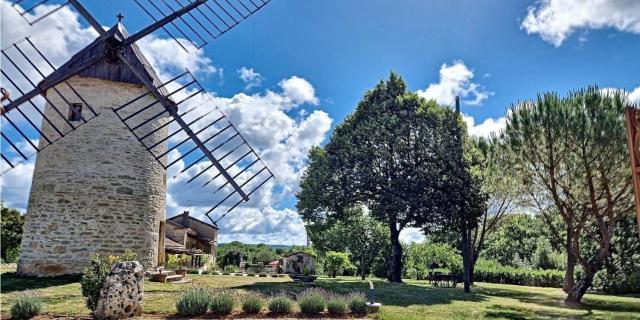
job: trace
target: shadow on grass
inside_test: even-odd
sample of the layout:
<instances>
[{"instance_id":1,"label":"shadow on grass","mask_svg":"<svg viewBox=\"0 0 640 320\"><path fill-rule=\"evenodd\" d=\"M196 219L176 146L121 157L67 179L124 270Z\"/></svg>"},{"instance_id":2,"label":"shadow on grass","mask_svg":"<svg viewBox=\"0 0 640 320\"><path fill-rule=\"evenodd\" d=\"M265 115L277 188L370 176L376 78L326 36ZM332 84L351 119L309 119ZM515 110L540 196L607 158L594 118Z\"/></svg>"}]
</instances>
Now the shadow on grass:
<instances>
[{"instance_id":1,"label":"shadow on grass","mask_svg":"<svg viewBox=\"0 0 640 320\"><path fill-rule=\"evenodd\" d=\"M65 285L77 282L79 282L81 277L80 275L76 275L53 277L48 278L46 277L32 277L22 276L12 272L8 272L0 274L0 291L3 293L8 293L16 291L20 291L45 288Z\"/></svg>"},{"instance_id":2,"label":"shadow on grass","mask_svg":"<svg viewBox=\"0 0 640 320\"><path fill-rule=\"evenodd\" d=\"M605 311L640 313L640 305L616 301L611 301L590 299L587 295L583 300L583 304L576 306L565 305L562 300L545 294L496 288L483 288L478 291L487 295L516 299L522 302L535 304L552 307L560 307L564 309L584 310L590 313L594 310Z\"/></svg>"},{"instance_id":3,"label":"shadow on grass","mask_svg":"<svg viewBox=\"0 0 640 320\"><path fill-rule=\"evenodd\" d=\"M417 305L425 305L446 304L456 301L481 302L487 299L485 295L474 293L465 294L461 288L436 288L426 285L416 284L411 282L398 284L393 283L389 283L383 280L372 280L374 283L376 301L380 302L384 305L404 306ZM275 294L283 292L291 294L296 294L305 289L311 287L321 288L339 294L345 294L356 291L362 292L366 294L369 292L368 282L357 280L329 279L319 279L310 285L303 285L299 283L288 282L284 283L258 283L239 286L235 288L259 291L266 294Z\"/></svg>"}]
</instances>

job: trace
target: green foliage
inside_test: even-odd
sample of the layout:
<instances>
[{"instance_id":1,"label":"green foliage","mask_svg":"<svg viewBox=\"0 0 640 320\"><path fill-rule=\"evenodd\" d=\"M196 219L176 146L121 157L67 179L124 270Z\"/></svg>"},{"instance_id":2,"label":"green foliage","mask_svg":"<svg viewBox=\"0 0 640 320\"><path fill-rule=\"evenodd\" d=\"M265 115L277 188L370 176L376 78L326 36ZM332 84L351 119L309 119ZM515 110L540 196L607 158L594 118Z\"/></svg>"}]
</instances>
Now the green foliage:
<instances>
[{"instance_id":1,"label":"green foliage","mask_svg":"<svg viewBox=\"0 0 640 320\"><path fill-rule=\"evenodd\" d=\"M496 260L503 265L510 266L518 266L517 261L520 261L520 265L525 264L530 265L536 251L538 243L548 238L548 234L544 232L548 229L543 221L539 218L526 214L509 214L504 217L496 230L487 237L484 253L484 257L488 259ZM547 240L546 244L550 243Z\"/></svg>"},{"instance_id":2,"label":"green foliage","mask_svg":"<svg viewBox=\"0 0 640 320\"><path fill-rule=\"evenodd\" d=\"M528 286L549 287L562 287L564 279L564 272L559 270L544 270L520 268L500 265L498 262L480 260L476 265L474 272L474 281L504 284L524 285Z\"/></svg>"},{"instance_id":3,"label":"green foliage","mask_svg":"<svg viewBox=\"0 0 640 320\"><path fill-rule=\"evenodd\" d=\"M245 313L250 314L255 314L260 313L263 307L263 299L256 294L252 293L252 294L245 298L242 304L242 309Z\"/></svg>"},{"instance_id":4,"label":"green foliage","mask_svg":"<svg viewBox=\"0 0 640 320\"><path fill-rule=\"evenodd\" d=\"M333 277L342 274L345 268L350 267L349 255L348 253L331 251L326 253L326 269L329 274Z\"/></svg>"},{"instance_id":5,"label":"green foliage","mask_svg":"<svg viewBox=\"0 0 640 320\"><path fill-rule=\"evenodd\" d=\"M210 307L213 314L218 315L226 315L231 314L233 310L235 305L235 301L233 297L230 293L225 292L221 292L214 295L211 301Z\"/></svg>"},{"instance_id":6,"label":"green foliage","mask_svg":"<svg viewBox=\"0 0 640 320\"><path fill-rule=\"evenodd\" d=\"M17 209L5 207L3 203L0 203L0 258L7 263L16 262L20 252L20 244L22 236L24 223L24 218Z\"/></svg>"},{"instance_id":7,"label":"green foliage","mask_svg":"<svg viewBox=\"0 0 640 320\"><path fill-rule=\"evenodd\" d=\"M537 241L535 251L531 260L533 267L537 269L554 269L555 265L553 259L553 254L551 246L548 240L540 237Z\"/></svg>"},{"instance_id":8,"label":"green foliage","mask_svg":"<svg viewBox=\"0 0 640 320\"><path fill-rule=\"evenodd\" d=\"M239 268L237 266L230 264L231 265L226 265L223 270L226 273L235 273L239 271Z\"/></svg>"},{"instance_id":9,"label":"green foliage","mask_svg":"<svg viewBox=\"0 0 640 320\"><path fill-rule=\"evenodd\" d=\"M360 315L366 315L368 312L368 306L365 299L363 295L354 295L350 298L349 303L349 309L353 314Z\"/></svg>"},{"instance_id":10,"label":"green foliage","mask_svg":"<svg viewBox=\"0 0 640 320\"><path fill-rule=\"evenodd\" d=\"M42 301L39 297L30 295L24 295L18 297L11 306L10 313L12 319L29 319L34 317L40 314L42 307Z\"/></svg>"},{"instance_id":11,"label":"green foliage","mask_svg":"<svg viewBox=\"0 0 640 320\"><path fill-rule=\"evenodd\" d=\"M244 244L238 241L234 241L220 246L217 252L217 260L220 266L223 267L229 265L234 265L238 268L242 260L248 264L256 265L261 262L266 263L276 260L279 256L271 246L264 244Z\"/></svg>"},{"instance_id":12,"label":"green foliage","mask_svg":"<svg viewBox=\"0 0 640 320\"><path fill-rule=\"evenodd\" d=\"M175 269L182 268L187 264L190 259L190 256L186 254L170 254L168 258L168 260L167 265L170 267Z\"/></svg>"},{"instance_id":13,"label":"green foliage","mask_svg":"<svg viewBox=\"0 0 640 320\"><path fill-rule=\"evenodd\" d=\"M211 297L210 293L206 290L202 288L192 288L184 292L180 298L176 303L177 313L182 316L195 316L202 315L206 314L208 309L211 302Z\"/></svg>"},{"instance_id":14,"label":"green foliage","mask_svg":"<svg viewBox=\"0 0 640 320\"><path fill-rule=\"evenodd\" d=\"M130 250L126 250L121 256L109 255L101 255L97 254L92 258L91 265L84 270L81 280L81 288L82 294L86 299L86 304L89 309L93 311L96 309L100 295L100 291L106 278L109 274L112 268L116 263L124 261L134 261L137 257L136 253Z\"/></svg>"},{"instance_id":15,"label":"green foliage","mask_svg":"<svg viewBox=\"0 0 640 320\"><path fill-rule=\"evenodd\" d=\"M461 257L459 251L446 244L429 242L424 242L420 243L413 243L407 246L405 252L405 275L415 279L425 279L429 269L440 269L457 270L461 268Z\"/></svg>"},{"instance_id":16,"label":"green foliage","mask_svg":"<svg viewBox=\"0 0 640 320\"><path fill-rule=\"evenodd\" d=\"M277 259L277 255L276 255L275 251L274 251L270 249L261 249L261 250L255 253L255 261L258 262L268 263Z\"/></svg>"},{"instance_id":17,"label":"green foliage","mask_svg":"<svg viewBox=\"0 0 640 320\"><path fill-rule=\"evenodd\" d=\"M621 219L619 228L616 231L612 239L611 252L611 256L606 260L604 269L597 274L594 280L594 288L609 293L619 294L636 293L640 293L640 241L638 241L638 232L635 214L631 213Z\"/></svg>"},{"instance_id":18,"label":"green foliage","mask_svg":"<svg viewBox=\"0 0 640 320\"><path fill-rule=\"evenodd\" d=\"M316 289L308 289L301 293L298 303L302 313L306 315L316 315L324 311L325 307L325 300L326 292Z\"/></svg>"},{"instance_id":19,"label":"green foliage","mask_svg":"<svg viewBox=\"0 0 640 320\"><path fill-rule=\"evenodd\" d=\"M398 238L402 227L410 225L422 226L426 224L460 224L474 219L478 210L471 210L478 202L476 198L478 194L461 152L463 131L461 119L449 108L440 106L434 101L427 101L408 91L404 79L392 72L388 79L377 84L375 88L366 92L353 113L337 126L323 153L320 148L312 150L313 161L302 178L297 207L304 222L311 224L342 220L345 210L357 203L366 203L371 217L385 224L389 230L390 244L394 247L392 263L392 281L400 281L402 266L401 246Z\"/></svg>"},{"instance_id":20,"label":"green foliage","mask_svg":"<svg viewBox=\"0 0 640 320\"><path fill-rule=\"evenodd\" d=\"M632 185L630 181L629 155L624 118L624 108L629 99L620 91L605 91L593 86L571 92L564 98L553 92L541 94L533 101L519 102L508 115L506 127L501 139L514 155L513 161L505 170L522 181L530 204L549 222L545 227L553 238L551 242L564 244L567 254L567 271L569 276L564 286L568 302L579 303L582 296L592 284L595 273L603 267L609 254L609 245L621 217L633 210ZM573 277L577 262L584 273L578 281Z\"/></svg>"},{"instance_id":21,"label":"green foliage","mask_svg":"<svg viewBox=\"0 0 640 320\"><path fill-rule=\"evenodd\" d=\"M334 296L329 299L329 300L327 304L327 310L330 315L338 316L342 316L346 314L347 312L348 306L347 302L344 297L340 296Z\"/></svg>"},{"instance_id":22,"label":"green foliage","mask_svg":"<svg viewBox=\"0 0 640 320\"><path fill-rule=\"evenodd\" d=\"M286 314L291 313L293 307L293 303L290 299L285 296L278 296L273 298L269 301L268 308L270 312L276 315L282 315Z\"/></svg>"}]
</instances>

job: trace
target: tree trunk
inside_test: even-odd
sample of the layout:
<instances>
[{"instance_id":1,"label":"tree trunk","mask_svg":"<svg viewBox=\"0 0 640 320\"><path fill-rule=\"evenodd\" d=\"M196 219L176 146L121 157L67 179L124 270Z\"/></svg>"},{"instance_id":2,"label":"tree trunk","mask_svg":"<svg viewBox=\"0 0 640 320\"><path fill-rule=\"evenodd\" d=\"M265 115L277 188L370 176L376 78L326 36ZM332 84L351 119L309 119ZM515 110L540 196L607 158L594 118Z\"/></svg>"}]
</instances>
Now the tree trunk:
<instances>
[{"instance_id":1,"label":"tree trunk","mask_svg":"<svg viewBox=\"0 0 640 320\"><path fill-rule=\"evenodd\" d=\"M574 280L574 275L576 260L575 251L572 244L572 235L571 228L567 228L567 233L566 246L565 244L567 255L567 263L564 280L563 287L563 292L568 293L573 289L575 281Z\"/></svg>"},{"instance_id":2,"label":"tree trunk","mask_svg":"<svg viewBox=\"0 0 640 320\"><path fill-rule=\"evenodd\" d=\"M402 248L401 244L399 240L399 230L398 230L395 222L391 222L389 226L390 227L391 243L391 272L389 276L389 282L402 283L401 275L402 277Z\"/></svg>"},{"instance_id":3,"label":"tree trunk","mask_svg":"<svg viewBox=\"0 0 640 320\"><path fill-rule=\"evenodd\" d=\"M469 232L468 228L464 225L462 232L461 246L461 250L463 261L463 269L464 291L466 293L470 292L470 284L471 278L470 274L471 268L471 262L470 241L471 241Z\"/></svg>"},{"instance_id":4,"label":"tree trunk","mask_svg":"<svg viewBox=\"0 0 640 320\"><path fill-rule=\"evenodd\" d=\"M587 271L584 274L582 279L567 292L567 296L564 302L569 305L577 305L581 304L581 300L585 293L591 287L596 271L599 269L591 265L586 267L582 267Z\"/></svg>"},{"instance_id":5,"label":"tree trunk","mask_svg":"<svg viewBox=\"0 0 640 320\"><path fill-rule=\"evenodd\" d=\"M360 268L361 280L365 280L366 279L365 274L366 264L365 266L364 260L365 259L361 258L360 263Z\"/></svg>"}]
</instances>

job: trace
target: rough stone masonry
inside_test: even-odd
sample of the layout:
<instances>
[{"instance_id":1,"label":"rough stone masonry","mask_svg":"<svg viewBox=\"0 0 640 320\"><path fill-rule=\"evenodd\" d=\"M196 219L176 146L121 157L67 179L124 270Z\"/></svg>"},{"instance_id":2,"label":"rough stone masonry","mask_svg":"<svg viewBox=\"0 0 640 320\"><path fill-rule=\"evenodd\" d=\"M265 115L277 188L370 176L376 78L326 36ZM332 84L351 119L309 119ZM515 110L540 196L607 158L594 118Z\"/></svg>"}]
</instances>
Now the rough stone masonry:
<instances>
[{"instance_id":1,"label":"rough stone masonry","mask_svg":"<svg viewBox=\"0 0 640 320\"><path fill-rule=\"evenodd\" d=\"M44 150L37 155L22 242L22 251L18 265L18 272L27 275L48 276L81 273L95 253L108 254L119 254L128 248L137 253L139 262L146 267L153 267L157 264L159 224L165 219L166 173L164 169L122 123L110 108L120 106L147 91L141 85L77 76L69 79L73 86L99 115ZM128 107L132 110L156 102L153 97L148 95ZM66 106L65 102L50 89L46 95L55 105ZM167 136L166 127L146 140L151 144ZM148 124L146 130L157 128L167 121L167 117L160 117ZM73 96L68 87L62 84L57 87L66 97ZM155 114L162 110L159 103L144 113ZM48 103L45 107L45 115L55 112ZM42 128L45 134L53 129L44 122ZM60 123L55 123L58 128L69 128L60 118ZM41 139L40 146L47 142ZM142 115L141 120L150 117Z\"/></svg>"}]
</instances>

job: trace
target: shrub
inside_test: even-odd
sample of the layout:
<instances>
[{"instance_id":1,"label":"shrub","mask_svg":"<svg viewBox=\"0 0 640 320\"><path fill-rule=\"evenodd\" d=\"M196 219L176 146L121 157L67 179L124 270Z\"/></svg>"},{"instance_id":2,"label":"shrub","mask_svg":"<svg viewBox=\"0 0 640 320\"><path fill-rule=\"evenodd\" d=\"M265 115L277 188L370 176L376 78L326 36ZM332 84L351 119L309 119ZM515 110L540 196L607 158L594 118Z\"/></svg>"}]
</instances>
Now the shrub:
<instances>
[{"instance_id":1,"label":"shrub","mask_svg":"<svg viewBox=\"0 0 640 320\"><path fill-rule=\"evenodd\" d=\"M353 294L350 298L349 304L349 308L352 313L358 315L366 315L368 312L368 306L364 297L362 294Z\"/></svg>"},{"instance_id":2,"label":"shrub","mask_svg":"<svg viewBox=\"0 0 640 320\"><path fill-rule=\"evenodd\" d=\"M248 275L246 276L255 277L256 275L256 274L252 272L250 272L246 274Z\"/></svg>"},{"instance_id":3,"label":"shrub","mask_svg":"<svg viewBox=\"0 0 640 320\"><path fill-rule=\"evenodd\" d=\"M332 297L327 304L327 309L330 315L341 316L345 314L346 314L347 310L348 307L347 302L343 297L337 296L336 297Z\"/></svg>"},{"instance_id":4,"label":"shrub","mask_svg":"<svg viewBox=\"0 0 640 320\"><path fill-rule=\"evenodd\" d=\"M233 275L238 276L243 276L243 274L241 273L236 273Z\"/></svg>"},{"instance_id":5,"label":"shrub","mask_svg":"<svg viewBox=\"0 0 640 320\"><path fill-rule=\"evenodd\" d=\"M238 267L232 264L231 264L224 267L223 270L226 273L235 273L239 271Z\"/></svg>"},{"instance_id":6,"label":"shrub","mask_svg":"<svg viewBox=\"0 0 640 320\"><path fill-rule=\"evenodd\" d=\"M267 277L267 274L265 273L261 273L260 272L259 277Z\"/></svg>"},{"instance_id":7,"label":"shrub","mask_svg":"<svg viewBox=\"0 0 640 320\"><path fill-rule=\"evenodd\" d=\"M325 298L326 294L324 291L316 289L309 289L304 291L300 294L299 303L298 303L302 313L308 315L315 315L320 313L324 311L325 305Z\"/></svg>"},{"instance_id":8,"label":"shrub","mask_svg":"<svg viewBox=\"0 0 640 320\"><path fill-rule=\"evenodd\" d=\"M251 296L247 297L243 302L242 305L242 309L245 313L250 314L256 314L261 312L263 306L263 302L261 298L257 296Z\"/></svg>"},{"instance_id":9,"label":"shrub","mask_svg":"<svg viewBox=\"0 0 640 320\"><path fill-rule=\"evenodd\" d=\"M279 296L272 299L271 300L268 305L268 308L271 313L279 315L286 314L290 313L293 307L293 305L292 301L288 298L284 296Z\"/></svg>"},{"instance_id":10,"label":"shrub","mask_svg":"<svg viewBox=\"0 0 640 320\"><path fill-rule=\"evenodd\" d=\"M41 312L42 305L41 298L34 296L19 296L14 302L10 309L11 319L29 319L37 315Z\"/></svg>"},{"instance_id":11,"label":"shrub","mask_svg":"<svg viewBox=\"0 0 640 320\"><path fill-rule=\"evenodd\" d=\"M194 288L186 291L181 297L176 304L176 308L179 315L184 316L189 316L204 315L208 311L209 305L211 301L211 297L210 293L200 288Z\"/></svg>"},{"instance_id":12,"label":"shrub","mask_svg":"<svg viewBox=\"0 0 640 320\"><path fill-rule=\"evenodd\" d=\"M222 293L216 294L211 301L210 307L212 312L217 315L226 315L231 314L235 306L235 302L232 295L223 291Z\"/></svg>"},{"instance_id":13,"label":"shrub","mask_svg":"<svg viewBox=\"0 0 640 320\"><path fill-rule=\"evenodd\" d=\"M116 256L112 255L106 256L96 254L92 259L91 265L84 270L81 280L81 286L82 294L86 299L86 305L90 310L95 311L100 295L100 291L106 278L110 272L114 264L124 261L132 261L136 259L136 253L130 250L125 250L121 256Z\"/></svg>"},{"instance_id":14,"label":"shrub","mask_svg":"<svg viewBox=\"0 0 640 320\"><path fill-rule=\"evenodd\" d=\"M487 266L483 264L478 264L474 270L474 281L505 284L509 284L533 286L546 287L562 287L564 279L564 272L559 270L539 270L501 266L497 265Z\"/></svg>"}]
</instances>

